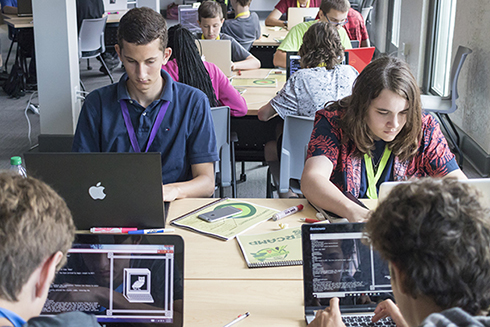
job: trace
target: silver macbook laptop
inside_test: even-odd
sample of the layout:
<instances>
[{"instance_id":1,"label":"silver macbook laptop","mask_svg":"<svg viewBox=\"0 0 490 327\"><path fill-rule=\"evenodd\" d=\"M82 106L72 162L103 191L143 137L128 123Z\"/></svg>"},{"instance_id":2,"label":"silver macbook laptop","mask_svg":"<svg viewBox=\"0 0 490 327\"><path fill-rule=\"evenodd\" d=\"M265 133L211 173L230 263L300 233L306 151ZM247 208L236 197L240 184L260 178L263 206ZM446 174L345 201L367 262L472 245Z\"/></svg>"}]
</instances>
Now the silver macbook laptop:
<instances>
[{"instance_id":1,"label":"silver macbook laptop","mask_svg":"<svg viewBox=\"0 0 490 327\"><path fill-rule=\"evenodd\" d=\"M320 8L307 8L289 7L288 10L288 22L287 20L288 26L288 30L290 30L296 25L300 23L304 22L305 17L312 18L310 19L315 19L318 13L319 9Z\"/></svg>"},{"instance_id":2,"label":"silver macbook laptop","mask_svg":"<svg viewBox=\"0 0 490 327\"><path fill-rule=\"evenodd\" d=\"M231 63L232 63L231 48L231 40L205 40L197 39L196 44L198 48L199 53L204 56L204 60L210 62L214 64L228 77L232 76Z\"/></svg>"},{"instance_id":3,"label":"silver macbook laptop","mask_svg":"<svg viewBox=\"0 0 490 327\"><path fill-rule=\"evenodd\" d=\"M480 196L481 204L487 207L490 207L490 178L479 178L475 179L462 180L459 182L465 183L476 189ZM379 201L381 201L386 198L392 189L397 185L401 183L409 183L409 180L404 182L385 182L380 185L379 193L378 197Z\"/></svg>"},{"instance_id":4,"label":"silver macbook laptop","mask_svg":"<svg viewBox=\"0 0 490 327\"><path fill-rule=\"evenodd\" d=\"M165 226L165 219L162 195L161 155L156 153L32 153L24 153L25 162L28 174L39 178L55 189L65 200L72 213L77 229L86 231L92 227L121 227L160 228Z\"/></svg>"},{"instance_id":5,"label":"silver macbook laptop","mask_svg":"<svg viewBox=\"0 0 490 327\"><path fill-rule=\"evenodd\" d=\"M18 0L17 3L18 16L20 17L24 17L33 16L32 5L32 0Z\"/></svg>"},{"instance_id":6,"label":"silver macbook laptop","mask_svg":"<svg viewBox=\"0 0 490 327\"><path fill-rule=\"evenodd\" d=\"M44 305L41 315L50 315L73 311L81 311L95 315L99 323L105 326L130 326L181 327L183 320L184 245L182 237L175 235L110 235L78 234L71 249L69 250L67 263L58 273L49 290L48 297Z\"/></svg>"},{"instance_id":7,"label":"silver macbook laptop","mask_svg":"<svg viewBox=\"0 0 490 327\"><path fill-rule=\"evenodd\" d=\"M364 223L331 224L325 223L323 224L303 224L302 229L303 263L305 318L308 324L313 320L318 310L323 310L328 306L331 298L337 297L341 300L339 304L344 323L348 326L358 326L369 325L377 303L386 299L393 299L389 270L387 263L370 247L362 243ZM395 324L389 319L381 322L385 324Z\"/></svg>"}]
</instances>

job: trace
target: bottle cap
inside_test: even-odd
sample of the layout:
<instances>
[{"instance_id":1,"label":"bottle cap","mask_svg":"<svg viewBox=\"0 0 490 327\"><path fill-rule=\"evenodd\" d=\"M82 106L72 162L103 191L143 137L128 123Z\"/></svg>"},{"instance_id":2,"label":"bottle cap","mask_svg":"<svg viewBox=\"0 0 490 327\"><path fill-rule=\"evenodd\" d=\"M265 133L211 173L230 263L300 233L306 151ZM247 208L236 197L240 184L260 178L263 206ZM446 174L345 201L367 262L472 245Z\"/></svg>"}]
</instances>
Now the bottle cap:
<instances>
[{"instance_id":1,"label":"bottle cap","mask_svg":"<svg viewBox=\"0 0 490 327\"><path fill-rule=\"evenodd\" d=\"M22 160L20 156L13 156L10 161L11 165L20 165L22 164Z\"/></svg>"}]
</instances>

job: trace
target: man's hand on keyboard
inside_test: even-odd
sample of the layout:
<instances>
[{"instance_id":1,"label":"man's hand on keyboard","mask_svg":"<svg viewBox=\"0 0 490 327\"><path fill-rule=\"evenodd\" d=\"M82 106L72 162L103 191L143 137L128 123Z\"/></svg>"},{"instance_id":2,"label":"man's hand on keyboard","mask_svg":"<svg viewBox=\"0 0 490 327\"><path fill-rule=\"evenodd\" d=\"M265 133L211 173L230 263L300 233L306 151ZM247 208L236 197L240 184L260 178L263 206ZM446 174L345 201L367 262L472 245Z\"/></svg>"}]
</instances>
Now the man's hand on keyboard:
<instances>
[{"instance_id":1,"label":"man's hand on keyboard","mask_svg":"<svg viewBox=\"0 0 490 327\"><path fill-rule=\"evenodd\" d=\"M330 306L326 308L326 309L322 311L317 311L315 319L307 327L342 327L346 325L342 322L341 313L339 307L339 298L332 298L330 301Z\"/></svg>"},{"instance_id":2,"label":"man's hand on keyboard","mask_svg":"<svg viewBox=\"0 0 490 327\"><path fill-rule=\"evenodd\" d=\"M372 319L373 322L376 322L382 319L390 316L397 326L398 327L408 327L408 324L403 317L397 305L388 299L378 304L374 312L375 314Z\"/></svg>"}]
</instances>

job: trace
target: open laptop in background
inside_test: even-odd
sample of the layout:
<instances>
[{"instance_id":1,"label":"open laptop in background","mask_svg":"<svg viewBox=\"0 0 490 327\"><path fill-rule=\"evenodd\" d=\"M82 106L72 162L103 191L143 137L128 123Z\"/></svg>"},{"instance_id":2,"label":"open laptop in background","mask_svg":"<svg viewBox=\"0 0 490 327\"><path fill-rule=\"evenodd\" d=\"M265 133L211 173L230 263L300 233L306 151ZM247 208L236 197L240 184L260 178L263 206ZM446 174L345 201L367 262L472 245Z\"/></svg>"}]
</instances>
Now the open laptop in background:
<instances>
[{"instance_id":1,"label":"open laptop in background","mask_svg":"<svg viewBox=\"0 0 490 327\"><path fill-rule=\"evenodd\" d=\"M318 13L319 9L318 7L308 8L289 7L288 10L287 22L288 26L287 27L289 31L296 25L303 22L305 17L309 17L313 19L315 19Z\"/></svg>"},{"instance_id":2,"label":"open laptop in background","mask_svg":"<svg viewBox=\"0 0 490 327\"><path fill-rule=\"evenodd\" d=\"M103 0L104 7L104 11L107 12L125 11L129 9L128 8L127 0Z\"/></svg>"},{"instance_id":3,"label":"open laptop in background","mask_svg":"<svg viewBox=\"0 0 490 327\"><path fill-rule=\"evenodd\" d=\"M348 64L354 67L359 73L371 62L375 49L375 47L362 47L360 48L349 49L345 50L346 56L348 52Z\"/></svg>"},{"instance_id":4,"label":"open laptop in background","mask_svg":"<svg viewBox=\"0 0 490 327\"><path fill-rule=\"evenodd\" d=\"M362 244L364 223L331 224L325 223L323 224L303 224L302 229L303 263L305 317L308 324L313 320L318 310L323 310L328 306L331 298L337 297L341 300L339 304L344 323L348 326L350 321L354 321L353 326L359 326L370 325L377 303L386 299L393 299L388 265L372 248ZM396 325L390 320L382 320L386 324Z\"/></svg>"},{"instance_id":5,"label":"open laptop in background","mask_svg":"<svg viewBox=\"0 0 490 327\"><path fill-rule=\"evenodd\" d=\"M178 8L178 20L181 25L189 30L194 33L196 33L201 32L201 28L199 27L198 20L198 7L194 7L191 5L179 5Z\"/></svg>"},{"instance_id":6,"label":"open laptop in background","mask_svg":"<svg viewBox=\"0 0 490 327\"><path fill-rule=\"evenodd\" d=\"M205 60L214 64L228 77L232 77L231 62L232 64L231 49L231 40L205 40L197 39L196 43L199 52L201 56L204 56Z\"/></svg>"},{"instance_id":7,"label":"open laptop in background","mask_svg":"<svg viewBox=\"0 0 490 327\"><path fill-rule=\"evenodd\" d=\"M184 245L182 237L175 235L111 235L77 234L72 247L69 251L67 263L57 274L51 286L41 315L50 315L72 311L82 311L96 316L99 323L109 327L127 323L131 326L179 327L183 326L183 317Z\"/></svg>"},{"instance_id":8,"label":"open laptop in background","mask_svg":"<svg viewBox=\"0 0 490 327\"><path fill-rule=\"evenodd\" d=\"M481 204L485 206L490 208L490 178L479 178L475 179L460 180L461 183L467 184L478 191L480 195ZM402 182L385 182L380 185L379 193L378 197L378 201L381 201L387 198L392 189L396 186L402 183L409 183L409 181L404 181Z\"/></svg>"},{"instance_id":9,"label":"open laptop in background","mask_svg":"<svg viewBox=\"0 0 490 327\"><path fill-rule=\"evenodd\" d=\"M32 0L18 0L17 3L18 16L21 17L26 17L33 16L32 5Z\"/></svg>"},{"instance_id":10,"label":"open laptop in background","mask_svg":"<svg viewBox=\"0 0 490 327\"><path fill-rule=\"evenodd\" d=\"M28 174L42 180L52 187L63 197L72 213L75 224L78 230L88 230L92 227L122 227L161 228L165 226L165 217L162 196L162 186L161 157L159 153L40 153L30 152L24 154L25 162Z\"/></svg>"}]
</instances>

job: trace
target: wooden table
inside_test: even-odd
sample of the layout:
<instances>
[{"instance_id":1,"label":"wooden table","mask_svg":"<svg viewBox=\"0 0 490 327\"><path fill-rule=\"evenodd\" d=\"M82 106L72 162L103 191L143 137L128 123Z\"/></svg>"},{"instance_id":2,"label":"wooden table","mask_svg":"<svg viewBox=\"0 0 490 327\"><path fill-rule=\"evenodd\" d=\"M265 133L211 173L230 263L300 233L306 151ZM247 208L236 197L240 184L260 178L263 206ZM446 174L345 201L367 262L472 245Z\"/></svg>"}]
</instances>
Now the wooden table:
<instances>
[{"instance_id":1,"label":"wooden table","mask_svg":"<svg viewBox=\"0 0 490 327\"><path fill-rule=\"evenodd\" d=\"M277 87L250 87L246 88L246 92L241 95L246 99L248 110L247 115L252 116L256 116L258 111L261 107L269 102L284 85L286 81L285 74L275 74L274 72L280 70L263 68L254 70L240 71L241 75L234 77L237 78L251 78L262 79L268 77L277 79Z\"/></svg>"},{"instance_id":2,"label":"wooden table","mask_svg":"<svg viewBox=\"0 0 490 327\"><path fill-rule=\"evenodd\" d=\"M268 27L264 25L261 25L261 36L258 40L254 41L253 46L278 46L283 39L287 35L288 31L286 28L278 27ZM269 36L264 36L267 35Z\"/></svg>"},{"instance_id":3,"label":"wooden table","mask_svg":"<svg viewBox=\"0 0 490 327\"><path fill-rule=\"evenodd\" d=\"M289 326L293 327L305 326L303 306L303 297L302 266L261 268L249 269L246 265L236 240L224 241L176 227L176 233L184 238L185 247L184 284L184 326L221 326L233 320L238 315L249 311L252 315L240 322L240 327L253 326ZM282 219L281 222L288 223L290 227L300 226L299 217L314 218L316 212L308 203L306 199L243 199L245 201L281 210L300 204L306 206L302 211ZM182 199L171 203L167 220L167 226L170 220L210 202L215 199ZM278 230L278 222L267 221L244 233L245 234L258 234ZM368 207L374 207L375 201L367 202Z\"/></svg>"},{"instance_id":4,"label":"wooden table","mask_svg":"<svg viewBox=\"0 0 490 327\"><path fill-rule=\"evenodd\" d=\"M16 29L27 28L33 28L33 17L18 17L17 15L9 14L2 14L5 23L10 26Z\"/></svg>"}]
</instances>

